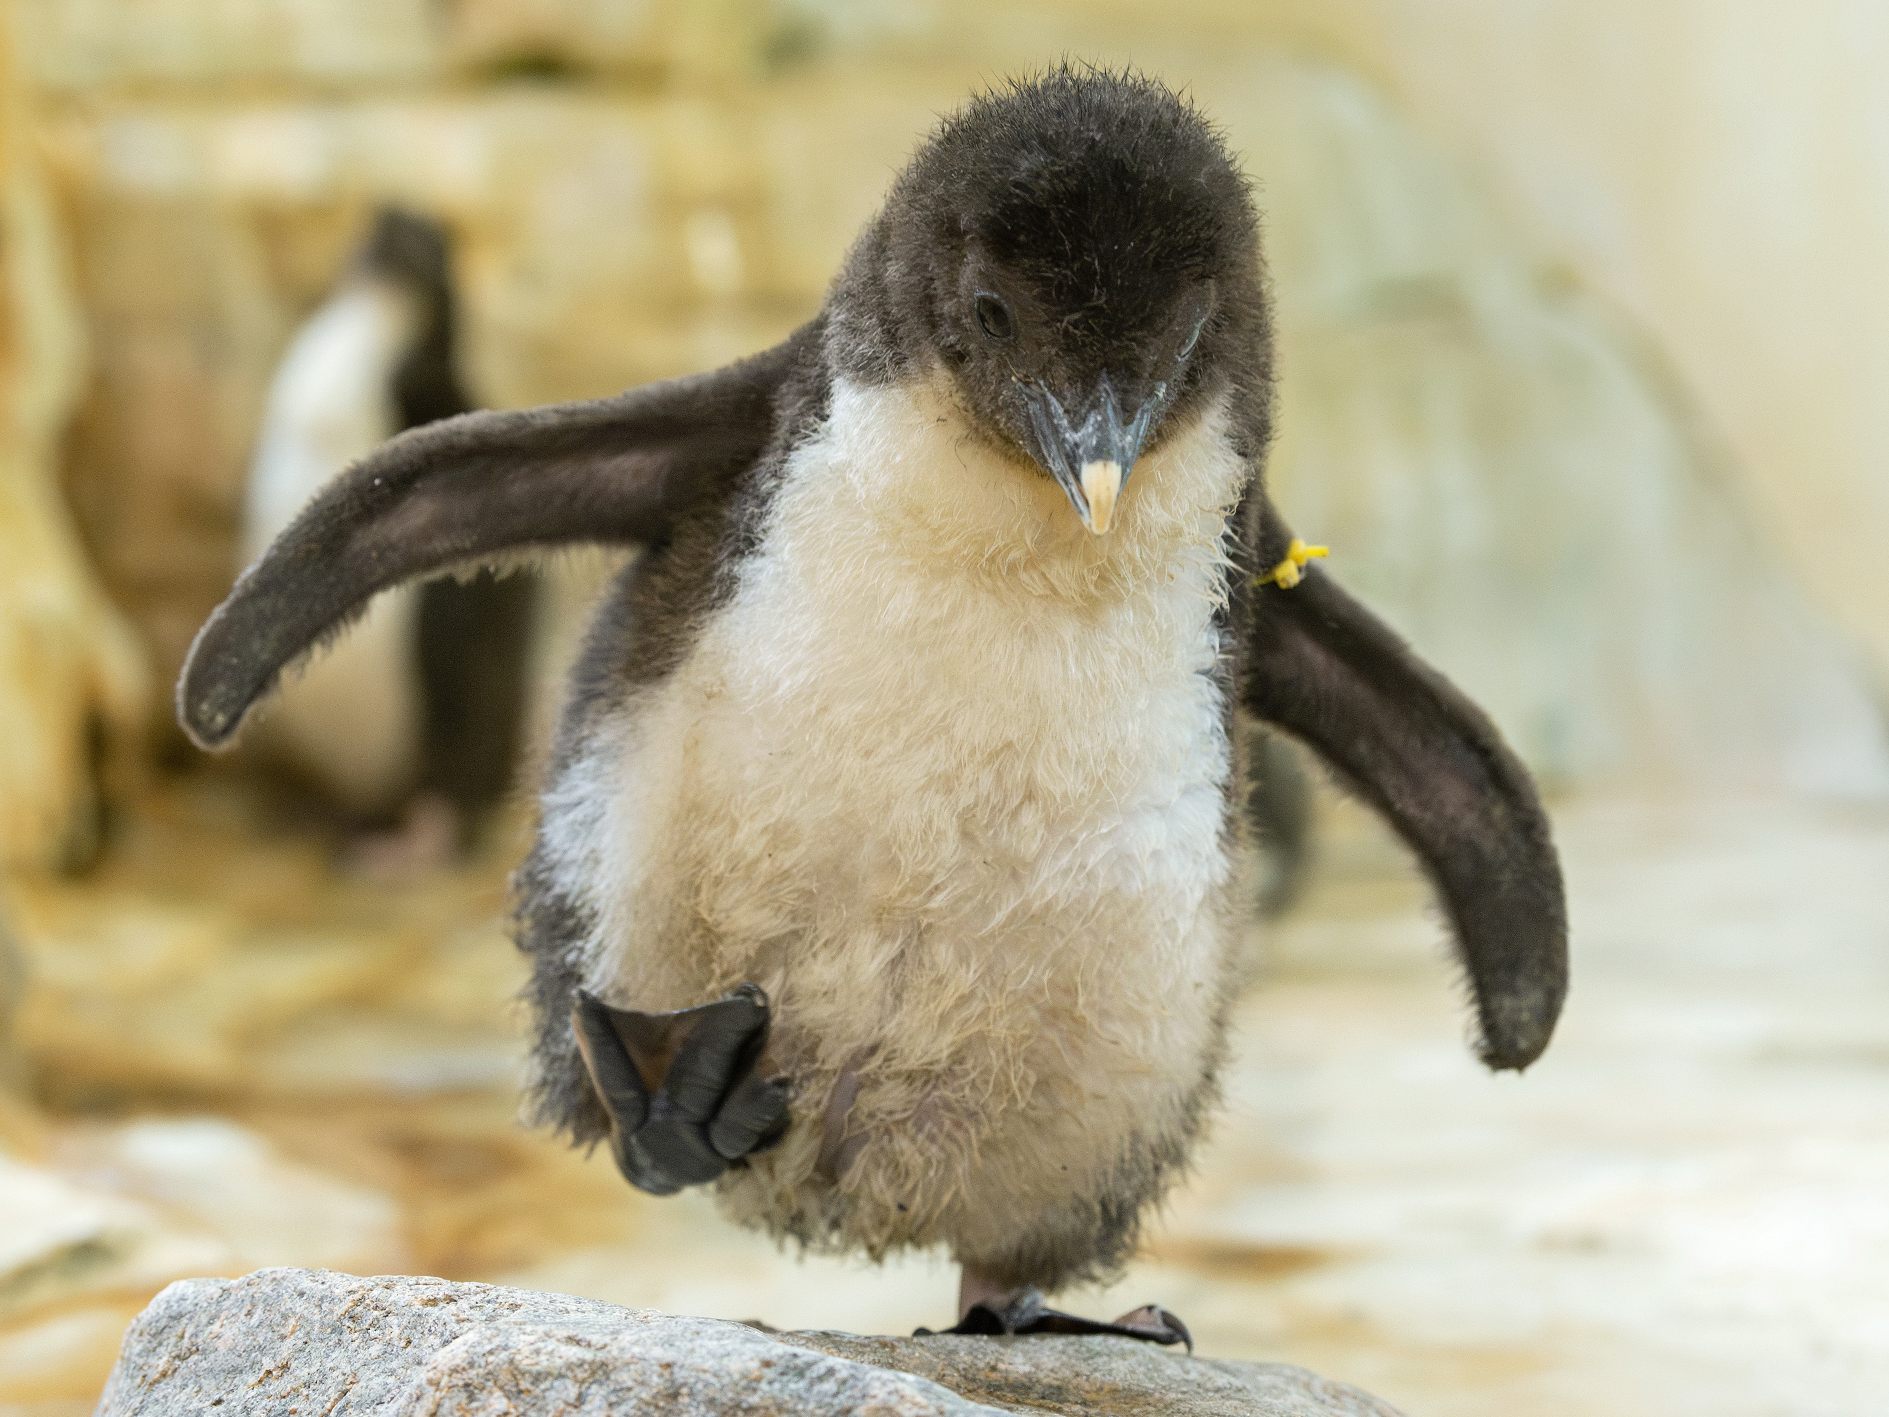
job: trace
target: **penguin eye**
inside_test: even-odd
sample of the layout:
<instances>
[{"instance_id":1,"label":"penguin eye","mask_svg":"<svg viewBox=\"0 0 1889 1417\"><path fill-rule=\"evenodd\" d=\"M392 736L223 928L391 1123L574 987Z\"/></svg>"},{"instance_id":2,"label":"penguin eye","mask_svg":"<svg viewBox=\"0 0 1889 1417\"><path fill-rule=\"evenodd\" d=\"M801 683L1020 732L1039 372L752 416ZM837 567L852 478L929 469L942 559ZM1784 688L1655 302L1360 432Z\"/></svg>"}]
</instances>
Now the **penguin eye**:
<instances>
[{"instance_id":1,"label":"penguin eye","mask_svg":"<svg viewBox=\"0 0 1889 1417\"><path fill-rule=\"evenodd\" d=\"M1180 347L1176 355L1177 359L1186 359L1194 351L1198 344L1205 326L1206 320L1203 316L1194 326Z\"/></svg>"},{"instance_id":2,"label":"penguin eye","mask_svg":"<svg viewBox=\"0 0 1889 1417\"><path fill-rule=\"evenodd\" d=\"M973 308L978 324L986 336L993 340L1001 341L1010 339L1015 333L1014 321L1008 308L1000 298L988 292L980 292L974 297Z\"/></svg>"}]
</instances>

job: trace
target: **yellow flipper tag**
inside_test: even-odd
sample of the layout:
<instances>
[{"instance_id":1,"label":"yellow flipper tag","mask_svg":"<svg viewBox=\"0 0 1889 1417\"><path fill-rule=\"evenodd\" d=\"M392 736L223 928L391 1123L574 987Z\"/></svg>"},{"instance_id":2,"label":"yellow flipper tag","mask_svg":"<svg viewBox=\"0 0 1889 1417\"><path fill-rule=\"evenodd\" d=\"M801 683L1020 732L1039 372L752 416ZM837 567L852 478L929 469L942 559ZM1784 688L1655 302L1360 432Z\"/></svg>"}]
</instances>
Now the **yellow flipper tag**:
<instances>
[{"instance_id":1,"label":"yellow flipper tag","mask_svg":"<svg viewBox=\"0 0 1889 1417\"><path fill-rule=\"evenodd\" d=\"M1295 536L1289 544L1285 557L1270 570L1254 578L1254 585L1275 584L1282 589L1292 589L1303 579L1304 569L1311 560L1324 558L1330 556L1330 547L1323 545L1309 545Z\"/></svg>"}]
</instances>

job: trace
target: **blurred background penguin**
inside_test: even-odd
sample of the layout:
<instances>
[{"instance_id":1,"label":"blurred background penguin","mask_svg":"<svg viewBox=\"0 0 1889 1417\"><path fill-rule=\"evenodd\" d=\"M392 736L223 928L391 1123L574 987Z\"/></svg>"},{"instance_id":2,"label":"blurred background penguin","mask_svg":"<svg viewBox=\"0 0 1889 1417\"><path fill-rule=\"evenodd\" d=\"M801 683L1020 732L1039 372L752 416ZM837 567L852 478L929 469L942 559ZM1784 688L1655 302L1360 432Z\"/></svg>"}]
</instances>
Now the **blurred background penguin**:
<instances>
[{"instance_id":1,"label":"blurred background penguin","mask_svg":"<svg viewBox=\"0 0 1889 1417\"><path fill-rule=\"evenodd\" d=\"M482 569L381 595L353 629L294 678L259 734L260 745L358 834L349 858L366 868L397 873L439 864L476 846L481 828L515 779L525 718L536 578ZM391 205L380 210L327 300L297 332L275 373L243 503L241 556L252 561L320 489L358 458L396 433L471 410L460 372L451 240L441 223Z\"/></svg>"}]
</instances>

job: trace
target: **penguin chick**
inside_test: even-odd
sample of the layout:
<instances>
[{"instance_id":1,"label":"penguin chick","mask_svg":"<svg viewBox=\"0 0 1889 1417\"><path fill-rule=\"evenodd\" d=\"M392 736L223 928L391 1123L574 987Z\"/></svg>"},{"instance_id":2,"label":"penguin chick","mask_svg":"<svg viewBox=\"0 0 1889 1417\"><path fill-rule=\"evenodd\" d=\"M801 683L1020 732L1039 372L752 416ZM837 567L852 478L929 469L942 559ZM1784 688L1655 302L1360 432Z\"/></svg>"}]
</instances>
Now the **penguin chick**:
<instances>
[{"instance_id":1,"label":"penguin chick","mask_svg":"<svg viewBox=\"0 0 1889 1417\"><path fill-rule=\"evenodd\" d=\"M357 824L385 824L401 818L443 826L455 846L469 847L483 818L508 788L520 746L533 593L531 580L482 574L394 591L374 604L351 634L304 674L269 715L262 746ZM241 540L246 560L259 555L307 503L353 463L395 433L468 411L456 364L456 315L446 232L432 220L387 207L378 216L330 297L297 333L273 380L245 499Z\"/></svg>"},{"instance_id":2,"label":"penguin chick","mask_svg":"<svg viewBox=\"0 0 1889 1417\"><path fill-rule=\"evenodd\" d=\"M582 1144L606 1139L627 1178L654 1194L712 1182L731 1217L814 1248L867 1254L942 1245L961 1263L963 1331L1110 1331L1175 1342L1185 1331L1160 1309L1100 1324L1047 1310L1039 1292L1114 1272L1194 1149L1215 1096L1241 958L1239 710L1305 745L1402 834L1436 887L1473 996L1480 1054L1494 1068L1524 1068L1545 1048L1566 988L1565 909L1547 822L1529 778L1484 716L1315 565L1292 590L1254 582L1292 542L1260 479L1271 419L1272 347L1255 212L1246 182L1210 124L1164 86L1132 75L1063 68L972 101L922 146L852 250L819 315L778 347L719 371L585 404L459 419L393 440L328 490L274 544L200 633L178 690L181 721L206 746L229 740L250 704L378 590L473 559L587 541L644 547L599 612L577 665L544 790L536 844L515 885L539 1031L531 1110Z\"/></svg>"}]
</instances>

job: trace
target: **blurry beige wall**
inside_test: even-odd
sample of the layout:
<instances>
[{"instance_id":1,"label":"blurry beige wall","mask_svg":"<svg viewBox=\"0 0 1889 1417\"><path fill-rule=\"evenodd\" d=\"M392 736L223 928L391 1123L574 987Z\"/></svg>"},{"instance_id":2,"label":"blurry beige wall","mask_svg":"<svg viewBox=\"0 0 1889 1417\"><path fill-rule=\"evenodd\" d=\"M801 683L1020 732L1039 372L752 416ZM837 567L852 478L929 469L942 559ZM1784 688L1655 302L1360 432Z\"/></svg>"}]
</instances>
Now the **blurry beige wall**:
<instances>
[{"instance_id":1,"label":"blurry beige wall","mask_svg":"<svg viewBox=\"0 0 1889 1417\"><path fill-rule=\"evenodd\" d=\"M59 443L76 401L85 360L82 321L73 303L63 235L29 132L29 104L7 31L0 25L0 869L15 863L58 865L84 861L95 844L97 812L95 745L107 723L118 740L137 739L136 725L150 702L148 676L129 627L112 607L80 551L75 528L59 491ZM5 920L0 920L0 1034L4 1033L9 987Z\"/></svg>"},{"instance_id":2,"label":"blurry beige wall","mask_svg":"<svg viewBox=\"0 0 1889 1417\"><path fill-rule=\"evenodd\" d=\"M1538 768L1561 779L1684 763L1709 779L1738 764L1799 783L1889 785L1889 755L1864 677L1773 568L1786 562L1888 669L1889 424L1870 383L1889 363L1889 290L1872 269L1889 233L1889 109L1867 72L1889 20L1861 0L1782 7L1751 0L1530 0L1036 0L248 0L10 0L44 182L54 195L91 360L63 457L66 486L105 578L167 674L228 580L237 493L271 366L376 200L390 195L436 210L461 232L471 370L484 400L510 405L592 394L718 362L772 340L812 312L848 241L919 134L975 86L1065 55L1137 64L1190 89L1226 129L1261 185L1280 306L1286 388L1275 480L1307 531L1340 542L1346 576L1492 707Z\"/></svg>"},{"instance_id":3,"label":"blurry beige wall","mask_svg":"<svg viewBox=\"0 0 1889 1417\"><path fill-rule=\"evenodd\" d=\"M1731 449L1753 499L1816 594L1889 665L1889 280L1882 271L1889 244L1889 6L1875 0L1280 0L1254 7L1354 59L1385 80L1437 133L1499 174L1505 195L1542 240L1645 324Z\"/></svg>"}]
</instances>

